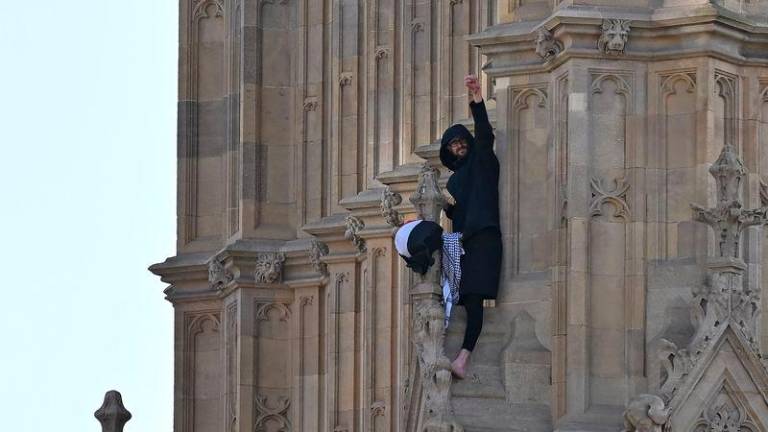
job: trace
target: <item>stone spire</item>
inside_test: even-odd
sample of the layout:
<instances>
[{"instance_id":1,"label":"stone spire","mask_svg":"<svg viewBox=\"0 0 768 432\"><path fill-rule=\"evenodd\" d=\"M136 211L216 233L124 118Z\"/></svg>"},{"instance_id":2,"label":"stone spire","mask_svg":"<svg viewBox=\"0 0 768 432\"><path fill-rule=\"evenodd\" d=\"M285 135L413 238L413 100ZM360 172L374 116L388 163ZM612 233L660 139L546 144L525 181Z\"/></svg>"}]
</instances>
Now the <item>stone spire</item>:
<instances>
[{"instance_id":1,"label":"stone spire","mask_svg":"<svg viewBox=\"0 0 768 432\"><path fill-rule=\"evenodd\" d=\"M768 378L756 340L760 299L759 286L755 289L744 283L745 264L740 257L740 237L745 227L766 223L766 208L744 210L741 198L742 179L748 173L732 145L726 145L717 160L709 170L717 184L717 203L712 209L692 204L694 220L706 223L712 227L718 237L717 254L707 263L708 281L694 289L691 314L695 332L685 348L678 348L671 340L661 339L658 350L658 357L662 362L665 377L660 384L660 396L669 403L671 414L667 427L673 430L693 421L709 430L723 430L720 415L724 405L733 405L728 412L733 422L727 429L740 430L738 426L751 422L746 405L737 407L730 395L748 391L752 385L763 386ZM701 377L723 375L716 360L735 352L740 361L727 360L728 377L739 376L738 367L748 368L751 372L739 379L729 378L728 387L712 388L712 382ZM715 394L705 406L701 406L701 400L689 396L695 394ZM686 407L694 405L699 419L693 418ZM762 402L750 408L768 409L768 405Z\"/></svg>"},{"instance_id":2,"label":"stone spire","mask_svg":"<svg viewBox=\"0 0 768 432\"><path fill-rule=\"evenodd\" d=\"M694 355L701 352L708 344L720 325L728 321L741 330L749 343L756 351L757 315L760 306L759 293L744 284L744 273L746 266L740 256L740 238L745 228L755 225L762 225L768 222L767 214L768 208L744 209L741 194L742 181L747 171L732 145L725 145L718 159L709 169L710 174L715 178L717 190L717 202L714 208L705 208L692 204L694 220L706 223L712 227L718 240L717 256L710 259L708 265L709 275L708 282L694 293L693 317L697 330L688 350Z\"/></svg>"}]
</instances>

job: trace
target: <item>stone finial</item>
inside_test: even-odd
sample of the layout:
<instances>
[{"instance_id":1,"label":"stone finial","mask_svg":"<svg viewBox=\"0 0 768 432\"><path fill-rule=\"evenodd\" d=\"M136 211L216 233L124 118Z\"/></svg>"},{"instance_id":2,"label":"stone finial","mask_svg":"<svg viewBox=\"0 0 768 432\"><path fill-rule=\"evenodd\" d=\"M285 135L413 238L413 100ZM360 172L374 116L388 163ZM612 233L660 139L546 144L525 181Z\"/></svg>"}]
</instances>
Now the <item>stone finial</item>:
<instances>
[{"instance_id":1,"label":"stone finial","mask_svg":"<svg viewBox=\"0 0 768 432\"><path fill-rule=\"evenodd\" d=\"M546 61L550 60L559 54L563 49L562 43L555 39L553 33L545 28L540 28L537 33L536 44L536 48L535 50L538 55Z\"/></svg>"},{"instance_id":2,"label":"stone finial","mask_svg":"<svg viewBox=\"0 0 768 432\"><path fill-rule=\"evenodd\" d=\"M122 432L125 424L131 419L132 415L123 405L121 394L118 391L113 390L106 392L102 406L93 414L102 426L102 432Z\"/></svg>"},{"instance_id":3,"label":"stone finial","mask_svg":"<svg viewBox=\"0 0 768 432\"><path fill-rule=\"evenodd\" d=\"M401 226L403 223L401 215L393 208L402 202L402 198L400 194L393 192L388 185L382 192L381 204L380 206L382 215L388 225L395 227Z\"/></svg>"},{"instance_id":4,"label":"stone finial","mask_svg":"<svg viewBox=\"0 0 768 432\"><path fill-rule=\"evenodd\" d=\"M708 224L713 228L719 240L718 249L719 257L728 258L739 258L739 242L742 231L748 226L765 224L768 220L767 207L749 210L744 210L741 198L741 182L747 171L732 145L725 145L717 161L710 167L709 172L715 179L717 186L717 202L716 207L707 209L692 203L694 220Z\"/></svg>"},{"instance_id":5,"label":"stone finial","mask_svg":"<svg viewBox=\"0 0 768 432\"><path fill-rule=\"evenodd\" d=\"M665 405L664 401L659 396L648 394L639 394L630 401L624 413L624 432L662 432L664 426L669 419L670 411Z\"/></svg>"},{"instance_id":6,"label":"stone finial","mask_svg":"<svg viewBox=\"0 0 768 432\"><path fill-rule=\"evenodd\" d=\"M761 306L759 291L744 283L744 276L747 266L739 256L739 240L742 232L747 226L766 223L766 207L752 210L743 210L741 198L741 182L747 171L732 145L726 145L715 163L710 167L709 172L715 178L717 189L717 202L714 208L705 208L692 204L694 220L706 223L712 227L719 240L717 256L712 258L707 264L708 276L705 284L694 287L691 309L691 320L696 330L687 346L680 348L669 340L661 339L657 351L657 357L664 369L665 377L660 384L661 395L667 400L672 400L707 350L713 346L713 341L726 325L740 332L749 349L760 359L760 352L757 345L757 319Z\"/></svg>"},{"instance_id":7,"label":"stone finial","mask_svg":"<svg viewBox=\"0 0 768 432\"><path fill-rule=\"evenodd\" d=\"M427 162L425 162L420 172L417 186L415 191L410 200L416 209L421 219L439 223L440 216L440 212L445 205L445 199L441 192L438 181L440 175L439 170L432 166Z\"/></svg>"},{"instance_id":8,"label":"stone finial","mask_svg":"<svg viewBox=\"0 0 768 432\"><path fill-rule=\"evenodd\" d=\"M630 30L630 21L619 19L604 19L601 28L601 35L597 43L597 48L602 52L606 54L620 55L624 53Z\"/></svg>"},{"instance_id":9,"label":"stone finial","mask_svg":"<svg viewBox=\"0 0 768 432\"><path fill-rule=\"evenodd\" d=\"M420 417L424 420L421 430L430 431L445 431L462 432L463 428L455 421L450 400L450 389L451 377L450 362L444 354L444 310L440 301L442 291L440 285L440 265L433 265L415 286L411 287L411 302L413 306L414 316L412 321L413 331L413 342L422 373L421 383L423 387L424 403ZM410 198L421 219L439 223L440 213L446 202L438 183L439 171L425 162L419 175L417 188ZM440 250L434 252L435 262L440 263Z\"/></svg>"}]
</instances>

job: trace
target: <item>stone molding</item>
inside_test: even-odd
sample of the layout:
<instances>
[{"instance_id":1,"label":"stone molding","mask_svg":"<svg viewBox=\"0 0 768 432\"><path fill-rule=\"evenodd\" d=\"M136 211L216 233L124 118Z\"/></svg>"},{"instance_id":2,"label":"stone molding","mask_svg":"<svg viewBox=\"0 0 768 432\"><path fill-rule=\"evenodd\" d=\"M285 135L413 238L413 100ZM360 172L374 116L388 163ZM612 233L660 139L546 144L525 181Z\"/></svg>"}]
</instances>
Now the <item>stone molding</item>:
<instances>
[{"instance_id":1,"label":"stone molding","mask_svg":"<svg viewBox=\"0 0 768 432\"><path fill-rule=\"evenodd\" d=\"M207 10L210 5L215 6L215 12L214 17L222 17L224 14L224 6L220 0L194 0L193 12L192 15L194 20L206 18L211 18L211 17Z\"/></svg>"},{"instance_id":2,"label":"stone molding","mask_svg":"<svg viewBox=\"0 0 768 432\"><path fill-rule=\"evenodd\" d=\"M574 7L560 8L547 19L532 28L530 22L523 22L502 24L505 31L493 28L467 36L470 43L481 48L481 52L488 56L488 65L482 69L491 77L507 76L523 72L527 74L547 73L573 58L605 59L606 53L600 50L597 43L603 33L602 28L604 20L620 20L631 21L632 50L622 53L622 59L644 61L678 60L684 58L707 56L742 65L767 65L768 61L756 56L745 56L739 53L759 52L768 42L768 37L765 33L766 26L757 25L739 17L722 14L715 6L705 6L693 12L682 9L654 15L646 13L619 14L614 11L597 8L589 11ZM553 40L568 41L560 50L546 50L554 44ZM549 60L541 64L541 58Z\"/></svg>"},{"instance_id":3,"label":"stone molding","mask_svg":"<svg viewBox=\"0 0 768 432\"><path fill-rule=\"evenodd\" d=\"M321 283L323 278L327 276L324 260L328 254L328 246L313 239L299 239L287 242L270 240L252 241L239 241L229 245L214 254L200 253L180 255L168 258L165 262L152 265L148 269L170 285L165 291L167 300L172 302L187 301L199 301L206 298L213 299L225 297L238 288L271 285L301 286Z\"/></svg>"},{"instance_id":4,"label":"stone molding","mask_svg":"<svg viewBox=\"0 0 768 432\"><path fill-rule=\"evenodd\" d=\"M197 336L208 330L213 334L221 335L221 312L217 310L200 310L183 313L183 351L181 359L182 393L182 404L181 411L176 414L181 416L181 424L184 430L192 430L194 422L194 411L195 389L194 385L196 372L195 367L197 359Z\"/></svg>"}]
</instances>

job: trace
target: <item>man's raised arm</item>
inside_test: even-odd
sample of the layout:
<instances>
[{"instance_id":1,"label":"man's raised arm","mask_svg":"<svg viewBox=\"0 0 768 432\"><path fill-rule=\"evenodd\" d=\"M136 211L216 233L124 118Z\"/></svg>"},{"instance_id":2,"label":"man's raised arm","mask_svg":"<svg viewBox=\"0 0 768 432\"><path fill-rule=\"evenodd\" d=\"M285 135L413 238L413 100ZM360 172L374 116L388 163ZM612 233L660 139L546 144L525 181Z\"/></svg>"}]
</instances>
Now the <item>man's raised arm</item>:
<instances>
[{"instance_id":1,"label":"man's raised arm","mask_svg":"<svg viewBox=\"0 0 768 432\"><path fill-rule=\"evenodd\" d=\"M493 148L494 137L482 95L478 79L473 75L467 75L464 80L472 98L470 103L470 107L473 117L475 126L474 130L476 143L479 147L489 149Z\"/></svg>"}]
</instances>

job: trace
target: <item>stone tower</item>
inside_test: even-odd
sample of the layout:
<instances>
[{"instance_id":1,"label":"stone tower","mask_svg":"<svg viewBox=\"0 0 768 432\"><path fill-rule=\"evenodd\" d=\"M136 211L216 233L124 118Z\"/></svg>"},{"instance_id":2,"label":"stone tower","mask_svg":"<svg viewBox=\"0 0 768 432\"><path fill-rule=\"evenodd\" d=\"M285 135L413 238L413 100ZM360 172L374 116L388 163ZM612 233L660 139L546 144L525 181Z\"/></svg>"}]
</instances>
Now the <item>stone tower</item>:
<instances>
[{"instance_id":1,"label":"stone tower","mask_svg":"<svg viewBox=\"0 0 768 432\"><path fill-rule=\"evenodd\" d=\"M439 139L444 129L457 121L471 126L463 75L479 74L494 126L502 176L500 185L504 258L499 299L487 305L485 326L465 381L452 383L449 403L457 423L467 431L610 431L670 427L672 431L768 430L768 380L762 356L768 352L768 319L759 314L768 299L760 290L768 275L768 245L762 233L768 188L768 0L180 0L177 254L149 268L170 286L165 292L175 311L175 432L347 431L425 431L425 386L414 339L413 275L402 264L392 245L393 228L417 212L411 202L425 160L438 167ZM460 348L464 315L459 307L444 338L449 358Z\"/></svg>"}]
</instances>

